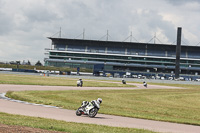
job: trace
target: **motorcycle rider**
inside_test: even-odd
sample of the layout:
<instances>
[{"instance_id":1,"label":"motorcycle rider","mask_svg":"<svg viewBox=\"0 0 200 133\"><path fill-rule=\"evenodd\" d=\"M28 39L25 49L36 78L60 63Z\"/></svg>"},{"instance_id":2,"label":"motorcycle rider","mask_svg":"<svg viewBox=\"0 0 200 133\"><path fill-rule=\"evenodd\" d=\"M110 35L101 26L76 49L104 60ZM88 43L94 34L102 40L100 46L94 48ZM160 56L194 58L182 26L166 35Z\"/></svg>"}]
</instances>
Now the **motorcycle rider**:
<instances>
[{"instance_id":1,"label":"motorcycle rider","mask_svg":"<svg viewBox=\"0 0 200 133\"><path fill-rule=\"evenodd\" d=\"M90 102L93 103L99 108L100 108L100 104L102 103L102 99L100 98L96 99L98 100L94 100Z\"/></svg>"},{"instance_id":2,"label":"motorcycle rider","mask_svg":"<svg viewBox=\"0 0 200 133\"><path fill-rule=\"evenodd\" d=\"M101 102L102 104L102 100L103 99L99 98L96 100L92 100L91 102L85 101L82 102L82 106L80 107L84 107L82 108L86 111L88 110L85 110L85 107L89 105L90 107L91 103L93 106L95 104L99 109L100 107Z\"/></svg>"}]
</instances>

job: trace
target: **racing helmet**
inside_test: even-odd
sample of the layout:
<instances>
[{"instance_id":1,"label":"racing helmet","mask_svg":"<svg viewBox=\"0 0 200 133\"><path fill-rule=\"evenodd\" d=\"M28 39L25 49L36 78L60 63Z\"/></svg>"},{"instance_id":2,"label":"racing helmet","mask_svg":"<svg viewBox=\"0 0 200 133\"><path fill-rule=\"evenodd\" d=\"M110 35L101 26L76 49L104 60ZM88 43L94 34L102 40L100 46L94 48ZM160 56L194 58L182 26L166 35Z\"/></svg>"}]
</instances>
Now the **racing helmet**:
<instances>
[{"instance_id":1,"label":"racing helmet","mask_svg":"<svg viewBox=\"0 0 200 133\"><path fill-rule=\"evenodd\" d=\"M102 103L102 99L100 98L98 98L97 101L100 105Z\"/></svg>"}]
</instances>

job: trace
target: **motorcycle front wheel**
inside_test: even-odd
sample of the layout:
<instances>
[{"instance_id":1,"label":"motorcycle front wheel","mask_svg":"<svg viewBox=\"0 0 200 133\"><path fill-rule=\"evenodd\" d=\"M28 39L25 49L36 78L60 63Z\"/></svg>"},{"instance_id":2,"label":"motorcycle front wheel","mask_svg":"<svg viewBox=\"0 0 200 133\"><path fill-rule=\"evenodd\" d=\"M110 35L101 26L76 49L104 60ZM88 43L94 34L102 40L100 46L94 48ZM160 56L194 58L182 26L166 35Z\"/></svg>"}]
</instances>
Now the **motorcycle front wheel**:
<instances>
[{"instance_id":1,"label":"motorcycle front wheel","mask_svg":"<svg viewBox=\"0 0 200 133\"><path fill-rule=\"evenodd\" d=\"M96 116L98 111L98 109L96 108L92 108L94 109L91 109L88 115L91 119L92 118Z\"/></svg>"}]
</instances>

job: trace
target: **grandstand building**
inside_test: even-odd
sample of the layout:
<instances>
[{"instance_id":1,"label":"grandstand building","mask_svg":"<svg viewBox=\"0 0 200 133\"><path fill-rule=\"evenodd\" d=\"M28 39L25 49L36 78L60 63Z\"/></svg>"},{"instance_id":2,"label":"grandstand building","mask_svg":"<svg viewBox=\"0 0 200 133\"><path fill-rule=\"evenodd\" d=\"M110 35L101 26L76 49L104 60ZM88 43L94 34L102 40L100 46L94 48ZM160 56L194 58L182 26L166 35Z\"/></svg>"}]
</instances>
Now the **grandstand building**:
<instances>
[{"instance_id":1,"label":"grandstand building","mask_svg":"<svg viewBox=\"0 0 200 133\"><path fill-rule=\"evenodd\" d=\"M166 78L174 77L176 60L176 45L162 44L143 43L133 42L127 42L105 41L92 40L76 39L58 38L54 38L48 37L52 40L51 49L46 49L48 57L44 59L46 66L68 67L75 68L89 68L94 70L94 74L97 75L101 73L111 73L113 76L117 74L121 76L128 72L132 75L143 75L147 77L151 77L162 76ZM180 76L183 77L187 80L194 80L200 77L200 46L181 46L180 63Z\"/></svg>"}]
</instances>

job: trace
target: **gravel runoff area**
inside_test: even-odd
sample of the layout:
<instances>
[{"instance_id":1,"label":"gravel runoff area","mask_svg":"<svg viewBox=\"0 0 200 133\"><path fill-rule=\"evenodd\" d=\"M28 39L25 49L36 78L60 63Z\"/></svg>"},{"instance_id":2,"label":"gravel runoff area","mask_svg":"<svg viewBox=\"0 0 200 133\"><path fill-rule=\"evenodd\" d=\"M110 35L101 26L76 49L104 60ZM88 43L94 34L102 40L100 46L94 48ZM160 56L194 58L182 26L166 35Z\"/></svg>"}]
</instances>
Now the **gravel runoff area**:
<instances>
[{"instance_id":1,"label":"gravel runoff area","mask_svg":"<svg viewBox=\"0 0 200 133\"><path fill-rule=\"evenodd\" d=\"M0 133L64 133L62 132L56 131L42 130L44 129L33 128L29 127L21 126L8 125L0 124Z\"/></svg>"},{"instance_id":2,"label":"gravel runoff area","mask_svg":"<svg viewBox=\"0 0 200 133\"><path fill-rule=\"evenodd\" d=\"M131 118L118 116L99 114L94 118L91 118L84 116L79 117L75 115L75 110L59 109L55 108L51 108L26 104L11 101L3 99L0 99L0 112L30 116L48 118L59 120L63 120L68 122L72 122L85 123L103 125L119 127L124 127L135 128L146 129L159 132L181 133L199 133L200 131L200 126L196 126L183 124L172 123L141 119ZM54 86L46 86L24 85L11 85L1 84L0 87L0 93L4 93L8 91L12 91L33 90L75 90L79 89L84 90L105 89L146 89L140 84L133 84L137 86L138 87L128 88L124 88L96 87L84 87L80 88L76 87ZM159 88L162 89L182 89L184 88L173 87L163 86L153 85L149 85L147 89ZM10 125L8 129L9 131Z\"/></svg>"}]
</instances>

